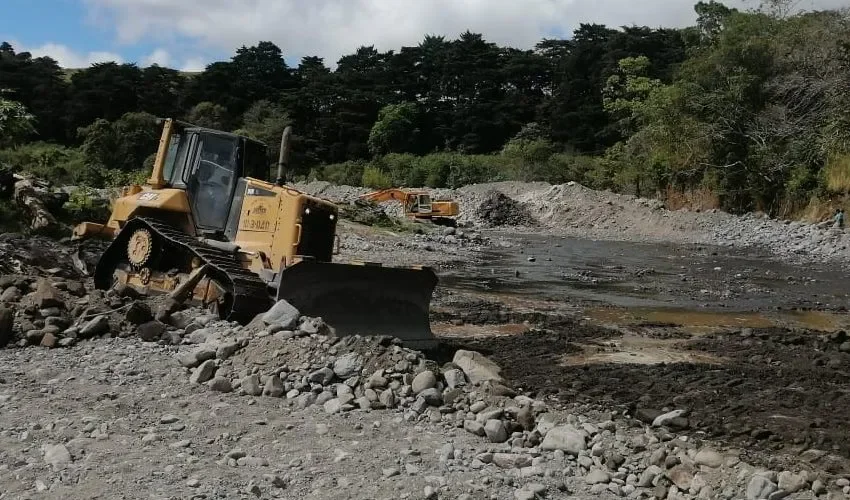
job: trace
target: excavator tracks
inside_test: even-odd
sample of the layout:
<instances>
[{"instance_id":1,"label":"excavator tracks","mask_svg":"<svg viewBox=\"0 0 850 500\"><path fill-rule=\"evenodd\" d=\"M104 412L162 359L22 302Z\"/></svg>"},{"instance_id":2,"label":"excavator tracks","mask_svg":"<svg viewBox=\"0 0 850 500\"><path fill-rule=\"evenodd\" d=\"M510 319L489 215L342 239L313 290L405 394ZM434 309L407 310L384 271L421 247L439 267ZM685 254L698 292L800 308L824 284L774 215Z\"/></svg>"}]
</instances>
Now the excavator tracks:
<instances>
[{"instance_id":1,"label":"excavator tracks","mask_svg":"<svg viewBox=\"0 0 850 500\"><path fill-rule=\"evenodd\" d=\"M224 308L219 311L221 318L247 325L258 314L267 311L273 300L264 281L252 272L243 268L236 254L208 246L188 235L170 226L149 218L136 217L127 222L100 258L95 271L95 286L100 289L108 289L113 286L113 273L121 263L128 263L127 246L131 236L137 229L147 229L159 239L159 248L165 258L170 257L175 249L185 255L199 259L201 264L208 264L208 276L215 280L226 290L228 295ZM180 269L180 272L190 273L190 269ZM173 261L179 262L180 258Z\"/></svg>"}]
</instances>

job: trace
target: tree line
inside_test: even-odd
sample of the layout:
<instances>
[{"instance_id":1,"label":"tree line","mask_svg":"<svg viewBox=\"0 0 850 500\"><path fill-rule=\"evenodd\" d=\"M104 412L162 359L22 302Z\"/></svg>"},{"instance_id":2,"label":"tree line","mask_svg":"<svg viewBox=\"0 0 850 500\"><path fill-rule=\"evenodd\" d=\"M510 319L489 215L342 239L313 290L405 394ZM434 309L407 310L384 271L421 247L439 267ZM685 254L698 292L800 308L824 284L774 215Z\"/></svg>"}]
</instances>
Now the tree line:
<instances>
[{"instance_id":1,"label":"tree line","mask_svg":"<svg viewBox=\"0 0 850 500\"><path fill-rule=\"evenodd\" d=\"M696 3L697 24L681 29L629 26L616 29L596 24L581 24L568 39L544 39L529 51L489 43L482 34L467 32L454 39L427 35L418 45L382 52L368 45L340 58L332 70L321 57L304 57L296 67L287 66L282 49L267 41L239 48L229 60L215 62L193 75L154 65L143 69L134 64L102 63L74 70L60 68L54 60L17 51L6 42L0 49L0 161L56 178L92 185L124 182L149 163L159 134L153 117L175 117L204 126L239 132L265 141L275 155L280 132L290 123L295 129L294 172L297 176L379 187L391 184L441 187L493 180L575 181L593 187L671 199L678 197L735 211L760 209L775 213L798 209L812 199L850 190L850 17L846 11L818 11L791 15L784 8L789 1L773 0L756 10L741 12L714 1Z\"/></svg>"}]
</instances>

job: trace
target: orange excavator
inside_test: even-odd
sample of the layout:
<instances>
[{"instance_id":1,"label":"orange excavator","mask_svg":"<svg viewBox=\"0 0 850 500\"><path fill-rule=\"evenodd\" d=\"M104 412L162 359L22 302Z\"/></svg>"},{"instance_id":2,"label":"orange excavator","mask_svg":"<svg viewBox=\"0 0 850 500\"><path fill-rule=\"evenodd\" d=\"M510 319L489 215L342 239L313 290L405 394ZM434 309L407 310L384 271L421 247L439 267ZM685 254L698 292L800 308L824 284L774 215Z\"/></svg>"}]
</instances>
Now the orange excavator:
<instances>
[{"instance_id":1,"label":"orange excavator","mask_svg":"<svg viewBox=\"0 0 850 500\"><path fill-rule=\"evenodd\" d=\"M459 213L459 206L457 202L452 200L432 200L430 194L424 191L410 191L397 188L389 188L362 195L359 199L376 203L393 200L403 203L404 217L419 222L429 222L439 225L456 226L456 217Z\"/></svg>"}]
</instances>

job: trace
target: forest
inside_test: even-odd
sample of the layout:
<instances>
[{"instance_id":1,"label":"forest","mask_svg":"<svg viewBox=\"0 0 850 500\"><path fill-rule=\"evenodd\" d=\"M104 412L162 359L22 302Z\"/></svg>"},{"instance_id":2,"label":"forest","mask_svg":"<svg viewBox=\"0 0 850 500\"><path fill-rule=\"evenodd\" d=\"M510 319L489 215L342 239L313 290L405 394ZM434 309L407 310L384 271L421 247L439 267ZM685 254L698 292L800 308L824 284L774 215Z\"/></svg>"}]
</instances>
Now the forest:
<instances>
[{"instance_id":1,"label":"forest","mask_svg":"<svg viewBox=\"0 0 850 500\"><path fill-rule=\"evenodd\" d=\"M287 124L295 128L291 180L314 179L374 187L394 185L444 187L499 180L578 182L589 187L662 199L672 206L719 208L733 212L760 210L779 217L794 214L822 201L844 197L850 189L850 11L790 12L788 1L773 0L756 9L734 10L714 1L696 3L697 24L682 29L580 24L569 39L544 39L528 51L487 42L486 35L466 31L455 39L427 35L416 45L383 52L364 45L330 65L320 57L303 57L297 66L287 65L284 50L267 40L239 48L229 60L214 62L198 73L184 73L165 67L100 62L87 68L61 68L54 59L18 52L8 43L0 44L0 162L6 170L26 171L58 183L97 187L119 185L139 179L151 165L159 134L156 117L174 117L202 126L237 132L266 142L275 159L280 135Z\"/></svg>"}]
</instances>

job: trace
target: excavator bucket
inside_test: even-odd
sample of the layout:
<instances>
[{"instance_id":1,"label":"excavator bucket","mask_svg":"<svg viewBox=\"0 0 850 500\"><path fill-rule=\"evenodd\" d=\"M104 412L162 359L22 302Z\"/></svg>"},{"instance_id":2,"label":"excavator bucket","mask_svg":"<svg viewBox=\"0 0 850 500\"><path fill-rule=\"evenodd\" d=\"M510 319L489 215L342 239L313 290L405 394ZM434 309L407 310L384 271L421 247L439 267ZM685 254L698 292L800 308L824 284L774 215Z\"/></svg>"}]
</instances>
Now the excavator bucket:
<instances>
[{"instance_id":1,"label":"excavator bucket","mask_svg":"<svg viewBox=\"0 0 850 500\"><path fill-rule=\"evenodd\" d=\"M429 311L431 296L437 282L437 276L431 268L406 268L306 261L302 261L287 268L281 273L277 299L285 299L304 315L322 318L335 332L336 336L353 335L387 335L400 338L405 346L416 349L430 349L436 347L437 341L430 328Z\"/></svg>"}]
</instances>

